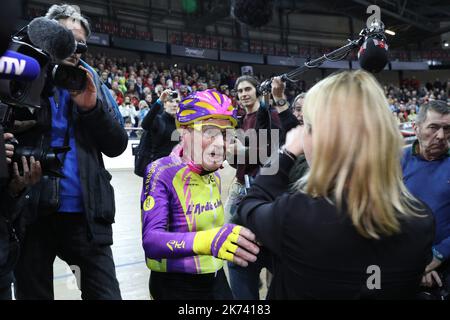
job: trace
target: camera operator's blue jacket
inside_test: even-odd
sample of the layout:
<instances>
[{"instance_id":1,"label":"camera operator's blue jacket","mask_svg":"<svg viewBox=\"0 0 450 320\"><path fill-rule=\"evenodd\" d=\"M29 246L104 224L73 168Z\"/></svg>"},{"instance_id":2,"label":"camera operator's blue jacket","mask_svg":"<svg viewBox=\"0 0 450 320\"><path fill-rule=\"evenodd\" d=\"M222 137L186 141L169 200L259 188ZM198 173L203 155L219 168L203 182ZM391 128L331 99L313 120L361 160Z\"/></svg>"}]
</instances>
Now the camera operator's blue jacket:
<instances>
[{"instance_id":1,"label":"camera operator's blue jacket","mask_svg":"<svg viewBox=\"0 0 450 320\"><path fill-rule=\"evenodd\" d=\"M111 225L114 221L115 212L114 191L110 183L111 176L104 167L102 153L110 157L119 156L127 148L128 138L126 131L115 118L114 114L105 102L103 94L97 94L97 103L94 109L87 112L81 112L71 99L67 102L71 105L70 122L73 127L73 135L76 151L77 166L79 171L79 183L81 188L83 213L86 217L88 225L90 239L99 244L112 244L112 229ZM48 147L52 142L52 116L50 98L41 98L42 108L33 114L27 115L37 120L37 125L32 129L20 135L16 135L21 144ZM26 233L26 227L37 220L40 214L39 201L44 180L27 190L28 197L24 197L26 203L23 206L22 218L18 227L21 234ZM97 92L100 92L99 82L95 81Z\"/></svg>"}]
</instances>

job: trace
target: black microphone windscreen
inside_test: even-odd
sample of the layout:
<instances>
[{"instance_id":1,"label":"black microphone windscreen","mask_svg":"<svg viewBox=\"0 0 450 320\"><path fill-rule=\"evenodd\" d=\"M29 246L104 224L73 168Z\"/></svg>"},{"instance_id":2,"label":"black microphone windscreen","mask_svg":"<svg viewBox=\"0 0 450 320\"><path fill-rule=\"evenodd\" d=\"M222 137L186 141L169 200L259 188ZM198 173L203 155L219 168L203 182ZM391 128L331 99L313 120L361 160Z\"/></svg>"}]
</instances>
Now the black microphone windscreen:
<instances>
[{"instance_id":1,"label":"black microphone windscreen","mask_svg":"<svg viewBox=\"0 0 450 320\"><path fill-rule=\"evenodd\" d=\"M32 20L28 26L28 35L32 43L50 55L52 59L56 61L63 60L73 54L76 49L76 44L74 36L72 32L58 23L56 20L52 20L44 17L40 17Z\"/></svg>"},{"instance_id":2,"label":"black microphone windscreen","mask_svg":"<svg viewBox=\"0 0 450 320\"><path fill-rule=\"evenodd\" d=\"M253 27L260 27L267 24L271 20L273 12L273 0L236 0L235 3L233 12L235 17L240 21L244 23Z\"/></svg>"},{"instance_id":3,"label":"black microphone windscreen","mask_svg":"<svg viewBox=\"0 0 450 320\"><path fill-rule=\"evenodd\" d=\"M384 40L376 37L368 37L360 48L358 54L358 58L361 68L372 73L377 73L384 69L388 62L388 46Z\"/></svg>"}]
</instances>

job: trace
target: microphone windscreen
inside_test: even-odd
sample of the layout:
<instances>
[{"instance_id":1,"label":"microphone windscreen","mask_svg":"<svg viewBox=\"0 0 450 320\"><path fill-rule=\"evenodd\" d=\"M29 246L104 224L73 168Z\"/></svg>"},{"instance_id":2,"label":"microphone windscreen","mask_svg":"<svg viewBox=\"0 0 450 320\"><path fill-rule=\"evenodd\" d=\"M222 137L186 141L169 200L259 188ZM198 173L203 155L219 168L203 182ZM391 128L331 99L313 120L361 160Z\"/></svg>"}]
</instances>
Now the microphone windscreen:
<instances>
[{"instance_id":1,"label":"microphone windscreen","mask_svg":"<svg viewBox=\"0 0 450 320\"><path fill-rule=\"evenodd\" d=\"M32 20L28 26L28 35L32 44L38 47L48 54L55 61L63 60L72 55L76 49L76 44L74 36L72 32L58 23L56 20L51 20L44 17L39 17Z\"/></svg>"},{"instance_id":2,"label":"microphone windscreen","mask_svg":"<svg viewBox=\"0 0 450 320\"><path fill-rule=\"evenodd\" d=\"M358 52L358 58L361 68L372 73L377 73L384 69L388 62L388 46L385 41L375 37L368 37L360 48Z\"/></svg>"},{"instance_id":3,"label":"microphone windscreen","mask_svg":"<svg viewBox=\"0 0 450 320\"><path fill-rule=\"evenodd\" d=\"M253 27L260 27L266 25L271 19L273 12L273 0L236 0L235 3L233 12L235 17L240 21L244 23Z\"/></svg>"}]
</instances>

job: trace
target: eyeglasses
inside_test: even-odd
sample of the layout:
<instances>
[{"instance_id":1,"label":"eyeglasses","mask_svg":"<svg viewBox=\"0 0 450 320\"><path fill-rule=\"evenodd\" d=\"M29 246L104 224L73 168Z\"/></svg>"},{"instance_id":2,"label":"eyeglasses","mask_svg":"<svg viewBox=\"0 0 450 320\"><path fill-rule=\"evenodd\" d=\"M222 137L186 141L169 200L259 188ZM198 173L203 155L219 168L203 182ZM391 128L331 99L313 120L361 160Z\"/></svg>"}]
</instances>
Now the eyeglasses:
<instances>
[{"instance_id":1,"label":"eyeglasses","mask_svg":"<svg viewBox=\"0 0 450 320\"><path fill-rule=\"evenodd\" d=\"M233 127L229 126L225 126L207 125L198 124L193 126L195 130L199 131L201 132L204 139L211 140L211 141L216 139L221 136L222 137L224 142L227 143L231 143L234 139L235 135L235 131Z\"/></svg>"}]
</instances>

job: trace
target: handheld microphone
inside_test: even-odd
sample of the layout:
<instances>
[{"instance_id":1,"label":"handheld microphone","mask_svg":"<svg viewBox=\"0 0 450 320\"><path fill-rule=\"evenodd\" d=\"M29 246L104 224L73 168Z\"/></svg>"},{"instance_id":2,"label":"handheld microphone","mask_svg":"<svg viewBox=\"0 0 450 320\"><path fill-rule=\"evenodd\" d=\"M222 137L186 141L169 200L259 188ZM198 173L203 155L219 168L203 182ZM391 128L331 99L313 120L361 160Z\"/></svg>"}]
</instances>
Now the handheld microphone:
<instances>
[{"instance_id":1,"label":"handheld microphone","mask_svg":"<svg viewBox=\"0 0 450 320\"><path fill-rule=\"evenodd\" d=\"M361 68L362 68L372 73L377 73L384 69L384 68L388 62L388 46L386 42L386 38L384 34L384 27L382 23L375 21L369 31L365 39L358 52L358 58Z\"/></svg>"},{"instance_id":2,"label":"handheld microphone","mask_svg":"<svg viewBox=\"0 0 450 320\"><path fill-rule=\"evenodd\" d=\"M51 57L53 61L58 61L63 60L72 55L76 49L76 42L72 32L58 23L56 20L52 20L44 17L39 17L32 20L28 26L28 36L33 45L41 49Z\"/></svg>"},{"instance_id":3,"label":"handheld microphone","mask_svg":"<svg viewBox=\"0 0 450 320\"><path fill-rule=\"evenodd\" d=\"M7 50L5 54L0 59L0 79L10 79L30 81L37 79L41 73L41 69L39 64L37 60L33 58L28 56L11 50Z\"/></svg>"}]
</instances>

